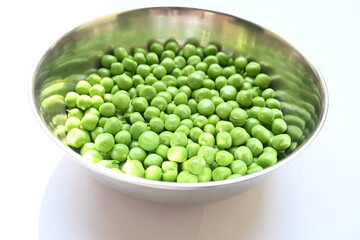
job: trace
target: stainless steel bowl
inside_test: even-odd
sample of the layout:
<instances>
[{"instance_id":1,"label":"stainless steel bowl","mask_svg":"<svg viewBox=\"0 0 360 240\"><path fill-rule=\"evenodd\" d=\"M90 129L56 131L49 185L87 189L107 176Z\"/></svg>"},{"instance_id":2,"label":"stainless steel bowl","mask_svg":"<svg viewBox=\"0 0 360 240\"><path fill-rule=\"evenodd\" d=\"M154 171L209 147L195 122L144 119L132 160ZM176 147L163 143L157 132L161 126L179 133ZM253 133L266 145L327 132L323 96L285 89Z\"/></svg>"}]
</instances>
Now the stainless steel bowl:
<instances>
[{"instance_id":1,"label":"stainless steel bowl","mask_svg":"<svg viewBox=\"0 0 360 240\"><path fill-rule=\"evenodd\" d=\"M324 80L319 72L307 58L290 44L277 35L261 26L237 17L221 13L198 9L172 7L140 9L116 13L93 20L80 26L69 32L51 46L41 60L34 75L31 89L32 103L36 117L54 142L58 144L64 151L68 155L86 169L93 176L101 182L123 193L139 199L166 204L191 204L206 203L221 200L235 195L257 184L274 171L291 161L307 148L318 134L325 120L328 106L328 96ZM173 38L183 43L190 39L201 44L212 42L220 44L225 52L235 55L242 55L260 62L263 70L272 77L272 86L277 89L277 97L281 101L285 119L292 125L301 130L290 150L285 153L277 164L262 171L236 179L214 182L188 184L153 181L131 176L106 169L83 159L80 155L64 144L64 122L66 118L64 99L66 92L73 90L77 81L81 80L98 66L100 57L111 50L115 46L131 47L136 46L145 46L150 39L164 41Z\"/></svg>"}]
</instances>

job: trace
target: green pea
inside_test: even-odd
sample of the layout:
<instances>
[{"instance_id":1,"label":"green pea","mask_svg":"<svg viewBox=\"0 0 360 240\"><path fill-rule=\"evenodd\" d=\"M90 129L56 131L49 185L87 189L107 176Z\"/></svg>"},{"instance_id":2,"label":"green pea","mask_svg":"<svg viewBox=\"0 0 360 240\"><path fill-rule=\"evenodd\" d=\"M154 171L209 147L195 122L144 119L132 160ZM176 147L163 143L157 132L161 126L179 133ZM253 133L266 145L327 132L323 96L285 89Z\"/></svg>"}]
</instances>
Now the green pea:
<instances>
[{"instance_id":1,"label":"green pea","mask_svg":"<svg viewBox=\"0 0 360 240\"><path fill-rule=\"evenodd\" d=\"M142 163L143 163L147 155L147 153L139 146L135 146L131 148L128 155L128 158L132 160L137 160L141 162Z\"/></svg>"},{"instance_id":2,"label":"green pea","mask_svg":"<svg viewBox=\"0 0 360 240\"><path fill-rule=\"evenodd\" d=\"M271 123L274 119L274 112L269 108L268 108L265 107L260 110L259 109L258 115L259 116L257 116L259 120L263 123L267 124Z\"/></svg>"},{"instance_id":3,"label":"green pea","mask_svg":"<svg viewBox=\"0 0 360 240\"><path fill-rule=\"evenodd\" d=\"M281 134L274 136L272 139L272 147L279 151L285 150L286 149L290 147L291 143L291 137L287 134Z\"/></svg>"},{"instance_id":4,"label":"green pea","mask_svg":"<svg viewBox=\"0 0 360 240\"><path fill-rule=\"evenodd\" d=\"M248 169L246 163L244 161L240 160L236 160L232 162L231 161L230 168L233 174L239 174L240 176L244 176L246 173Z\"/></svg>"},{"instance_id":5,"label":"green pea","mask_svg":"<svg viewBox=\"0 0 360 240\"><path fill-rule=\"evenodd\" d=\"M231 105L230 105L226 103L220 103L216 108L216 114L222 119L228 119L232 110L232 109Z\"/></svg>"},{"instance_id":6,"label":"green pea","mask_svg":"<svg viewBox=\"0 0 360 240\"><path fill-rule=\"evenodd\" d=\"M180 132L175 132L171 135L170 140L170 146L172 147L177 146L181 146L186 147L187 143L188 140L186 135L182 132L178 131Z\"/></svg>"},{"instance_id":7,"label":"green pea","mask_svg":"<svg viewBox=\"0 0 360 240\"><path fill-rule=\"evenodd\" d=\"M91 84L88 82L84 80L81 80L76 84L75 89L76 93L80 94L78 95L85 94L89 94L90 88L91 88Z\"/></svg>"},{"instance_id":8,"label":"green pea","mask_svg":"<svg viewBox=\"0 0 360 240\"><path fill-rule=\"evenodd\" d=\"M270 98L275 98L275 91L271 88L265 88L267 89L263 89L265 90L263 91L261 96L266 100Z\"/></svg>"},{"instance_id":9,"label":"green pea","mask_svg":"<svg viewBox=\"0 0 360 240\"><path fill-rule=\"evenodd\" d=\"M103 103L99 108L99 111L101 115L106 117L110 117L114 115L116 111L115 105L114 104L109 102L107 102Z\"/></svg>"},{"instance_id":10,"label":"green pea","mask_svg":"<svg viewBox=\"0 0 360 240\"><path fill-rule=\"evenodd\" d=\"M287 130L287 126L288 127L286 122L281 118L275 118L273 122L271 124L271 131L275 134L279 134L283 133Z\"/></svg>"},{"instance_id":11,"label":"green pea","mask_svg":"<svg viewBox=\"0 0 360 240\"><path fill-rule=\"evenodd\" d=\"M158 95L151 100L151 104L149 105L156 107L161 111L162 111L166 110L168 102L167 101L164 97Z\"/></svg>"},{"instance_id":12,"label":"green pea","mask_svg":"<svg viewBox=\"0 0 360 240\"><path fill-rule=\"evenodd\" d=\"M210 116L209 115L208 120L209 124L211 124L215 126L220 120L219 116L218 116L215 114L214 114Z\"/></svg>"},{"instance_id":13,"label":"green pea","mask_svg":"<svg viewBox=\"0 0 360 240\"><path fill-rule=\"evenodd\" d=\"M211 64L208 69L207 74L209 77L209 78L214 80L221 75L222 71L222 67L219 64L215 63L213 64Z\"/></svg>"},{"instance_id":14,"label":"green pea","mask_svg":"<svg viewBox=\"0 0 360 240\"><path fill-rule=\"evenodd\" d=\"M187 151L185 147L179 146L172 146L174 147L170 147L167 153L167 157L170 161L179 162L184 162L187 158Z\"/></svg>"},{"instance_id":15,"label":"green pea","mask_svg":"<svg viewBox=\"0 0 360 240\"><path fill-rule=\"evenodd\" d=\"M78 98L80 95L76 92L68 92L65 97L65 103L67 107L72 108L76 107L76 103Z\"/></svg>"},{"instance_id":16,"label":"green pea","mask_svg":"<svg viewBox=\"0 0 360 240\"><path fill-rule=\"evenodd\" d=\"M96 163L104 159L103 156L98 150L94 149L89 149L83 153L82 156L85 159L92 162Z\"/></svg>"},{"instance_id":17,"label":"green pea","mask_svg":"<svg viewBox=\"0 0 360 240\"><path fill-rule=\"evenodd\" d=\"M169 131L175 131L178 127L180 124L180 120L179 116L178 116L174 114L170 114L165 120L165 129Z\"/></svg>"},{"instance_id":18,"label":"green pea","mask_svg":"<svg viewBox=\"0 0 360 240\"><path fill-rule=\"evenodd\" d=\"M251 131L252 136L260 140L263 144L269 141L271 137L271 134L269 130L267 129L262 125L257 125L253 127Z\"/></svg>"},{"instance_id":19,"label":"green pea","mask_svg":"<svg viewBox=\"0 0 360 240\"><path fill-rule=\"evenodd\" d=\"M204 170L206 166L206 163L204 158L199 156L195 156L186 161L187 165L187 169L192 173L196 175L202 173Z\"/></svg>"},{"instance_id":20,"label":"green pea","mask_svg":"<svg viewBox=\"0 0 360 240\"><path fill-rule=\"evenodd\" d=\"M174 98L174 102L176 105L185 104L188 102L188 98L187 94L183 92L179 92Z\"/></svg>"},{"instance_id":21,"label":"green pea","mask_svg":"<svg viewBox=\"0 0 360 240\"><path fill-rule=\"evenodd\" d=\"M94 109L99 109L102 104L104 103L104 99L100 96L96 95L92 97L91 100L92 107L96 108Z\"/></svg>"},{"instance_id":22,"label":"green pea","mask_svg":"<svg viewBox=\"0 0 360 240\"><path fill-rule=\"evenodd\" d=\"M256 157L260 155L262 153L263 149L263 145L259 139L255 138L251 137L253 138L249 138L246 142L246 145L250 150L251 151L253 156Z\"/></svg>"},{"instance_id":23,"label":"green pea","mask_svg":"<svg viewBox=\"0 0 360 240\"><path fill-rule=\"evenodd\" d=\"M126 161L122 168L122 171L127 174L138 177L144 177L145 173L145 170L141 162L137 160L130 160L130 159Z\"/></svg>"},{"instance_id":24,"label":"green pea","mask_svg":"<svg viewBox=\"0 0 360 240\"><path fill-rule=\"evenodd\" d=\"M126 49L122 47L118 47L114 49L114 54L116 58L120 61L121 61L126 57L128 57L128 53Z\"/></svg>"},{"instance_id":25,"label":"green pea","mask_svg":"<svg viewBox=\"0 0 360 240\"><path fill-rule=\"evenodd\" d=\"M149 105L148 104L147 100L143 97L137 97L132 100L132 106L134 107L134 111L141 112L141 113L145 111Z\"/></svg>"},{"instance_id":26,"label":"green pea","mask_svg":"<svg viewBox=\"0 0 360 240\"><path fill-rule=\"evenodd\" d=\"M227 167L224 167L223 166L215 168L212 172L212 178L214 181L218 181L227 179L231 174L231 170Z\"/></svg>"},{"instance_id":27,"label":"green pea","mask_svg":"<svg viewBox=\"0 0 360 240\"><path fill-rule=\"evenodd\" d=\"M206 182L211 181L212 175L211 177L212 171L210 167L205 167L203 171L199 174L197 174L198 182Z\"/></svg>"},{"instance_id":28,"label":"green pea","mask_svg":"<svg viewBox=\"0 0 360 240\"><path fill-rule=\"evenodd\" d=\"M260 166L256 164L256 165L253 166L248 168L247 174L250 174L261 171L262 170L264 169Z\"/></svg>"},{"instance_id":29,"label":"green pea","mask_svg":"<svg viewBox=\"0 0 360 240\"><path fill-rule=\"evenodd\" d=\"M145 78L150 74L151 70L150 66L145 64L139 64L136 70L136 73L140 75L141 77ZM146 62L146 57L145 60Z\"/></svg>"},{"instance_id":30,"label":"green pea","mask_svg":"<svg viewBox=\"0 0 360 240\"><path fill-rule=\"evenodd\" d=\"M231 100L235 100L237 95L237 90L234 86L229 85L222 87L220 90L220 97L224 100L226 101Z\"/></svg>"},{"instance_id":31,"label":"green pea","mask_svg":"<svg viewBox=\"0 0 360 240\"><path fill-rule=\"evenodd\" d=\"M194 126L201 128L203 128L207 123L208 125L208 119L204 116L201 115L197 116L194 120Z\"/></svg>"},{"instance_id":32,"label":"green pea","mask_svg":"<svg viewBox=\"0 0 360 240\"><path fill-rule=\"evenodd\" d=\"M229 117L230 122L236 127L239 127L244 125L248 116L248 115L245 110L244 110L240 108L236 108L232 110Z\"/></svg>"},{"instance_id":33,"label":"green pea","mask_svg":"<svg viewBox=\"0 0 360 240\"><path fill-rule=\"evenodd\" d=\"M244 79L243 78L241 75L234 72L234 74L233 74L228 78L227 83L227 84L236 88L236 90L240 90L241 86L242 87ZM234 98L233 96L233 99L237 98L236 97L236 93Z\"/></svg>"},{"instance_id":34,"label":"green pea","mask_svg":"<svg viewBox=\"0 0 360 240\"><path fill-rule=\"evenodd\" d=\"M162 92L166 90L167 86L163 81L157 81L153 83L152 86L153 87L154 87L157 93L158 93Z\"/></svg>"},{"instance_id":35,"label":"green pea","mask_svg":"<svg viewBox=\"0 0 360 240\"><path fill-rule=\"evenodd\" d=\"M248 166L253 160L253 155L251 151L248 147L244 146L241 146L237 148L234 153L234 157L236 160L240 160L244 161Z\"/></svg>"},{"instance_id":36,"label":"green pea","mask_svg":"<svg viewBox=\"0 0 360 240\"><path fill-rule=\"evenodd\" d=\"M151 73L145 77L144 83L147 85L152 85L157 82L160 82L164 84L166 88L166 84L164 82L160 81Z\"/></svg>"},{"instance_id":37,"label":"green pea","mask_svg":"<svg viewBox=\"0 0 360 240\"><path fill-rule=\"evenodd\" d=\"M83 111L91 107L92 105L92 100L90 96L86 95L82 94L84 95L81 95L77 98L76 105L79 109L83 110Z\"/></svg>"},{"instance_id":38,"label":"green pea","mask_svg":"<svg viewBox=\"0 0 360 240\"><path fill-rule=\"evenodd\" d=\"M203 131L209 133L213 135L215 135L216 131L216 129L214 125L209 123L207 124L203 127Z\"/></svg>"},{"instance_id":39,"label":"green pea","mask_svg":"<svg viewBox=\"0 0 360 240\"><path fill-rule=\"evenodd\" d=\"M162 132L161 132L159 136L160 144L163 144L167 146L170 146L170 140L171 136L173 133L169 131L164 131Z\"/></svg>"},{"instance_id":40,"label":"green pea","mask_svg":"<svg viewBox=\"0 0 360 240\"><path fill-rule=\"evenodd\" d=\"M147 179L154 180L161 180L163 174L161 168L158 166L152 165L154 166L149 166L145 171L145 176L143 176Z\"/></svg>"},{"instance_id":41,"label":"green pea","mask_svg":"<svg viewBox=\"0 0 360 240\"><path fill-rule=\"evenodd\" d=\"M151 151L156 149L158 146L160 141L159 138L158 134L152 131L144 131L140 136L138 142L139 140L140 147L147 151Z\"/></svg>"},{"instance_id":42,"label":"green pea","mask_svg":"<svg viewBox=\"0 0 360 240\"><path fill-rule=\"evenodd\" d=\"M203 81L204 79L202 75L197 72L193 72L195 73L191 73L188 77L188 83L187 81L188 86L192 89L198 89L202 87L203 85Z\"/></svg>"},{"instance_id":43,"label":"green pea","mask_svg":"<svg viewBox=\"0 0 360 240\"><path fill-rule=\"evenodd\" d=\"M123 144L119 143L121 144L115 144L110 153L111 158L120 162L122 162L126 161L127 157L129 153L129 149L127 145Z\"/></svg>"},{"instance_id":44,"label":"green pea","mask_svg":"<svg viewBox=\"0 0 360 240\"><path fill-rule=\"evenodd\" d=\"M250 137L250 136L244 128L240 127L234 127L230 132L230 134L232 138L232 146L238 147L239 146L244 144Z\"/></svg>"},{"instance_id":45,"label":"green pea","mask_svg":"<svg viewBox=\"0 0 360 240\"><path fill-rule=\"evenodd\" d=\"M259 63L255 62L250 62L246 65L245 70L247 75L251 77L254 77L260 73L261 69L261 67Z\"/></svg>"},{"instance_id":46,"label":"green pea","mask_svg":"<svg viewBox=\"0 0 360 240\"><path fill-rule=\"evenodd\" d=\"M147 53L145 57L146 57L146 63L149 65L157 64L159 63L159 59L157 54L153 52L148 52L150 53Z\"/></svg>"},{"instance_id":47,"label":"green pea","mask_svg":"<svg viewBox=\"0 0 360 240\"><path fill-rule=\"evenodd\" d=\"M253 97L250 91L248 90L243 90L239 91L236 97L236 101L238 102L241 107L249 107L252 103L252 99Z\"/></svg>"},{"instance_id":48,"label":"green pea","mask_svg":"<svg viewBox=\"0 0 360 240\"><path fill-rule=\"evenodd\" d=\"M163 163L163 159L160 155L156 154L152 154L154 153L147 155L147 156L144 161L144 164L145 168L149 168L151 166L156 166L161 167L162 163Z\"/></svg>"},{"instance_id":49,"label":"green pea","mask_svg":"<svg viewBox=\"0 0 360 240\"><path fill-rule=\"evenodd\" d=\"M161 159L167 160L167 153L169 149L169 147L165 145L161 144L156 148L155 153L161 157L163 158Z\"/></svg>"},{"instance_id":50,"label":"green pea","mask_svg":"<svg viewBox=\"0 0 360 240\"><path fill-rule=\"evenodd\" d=\"M227 56L229 55L223 52L218 52L216 55L216 56L218 59L218 61L221 67L226 67L229 62L230 58L231 57Z\"/></svg>"},{"instance_id":51,"label":"green pea","mask_svg":"<svg viewBox=\"0 0 360 240\"><path fill-rule=\"evenodd\" d=\"M240 57L236 58L234 63L236 68L241 69L245 69L246 66L248 62L246 58L244 57Z\"/></svg>"},{"instance_id":52,"label":"green pea","mask_svg":"<svg viewBox=\"0 0 360 240\"><path fill-rule=\"evenodd\" d=\"M198 151L197 155L204 158L207 164L210 164L214 162L215 160L216 155L217 151L215 148L207 146L201 146Z\"/></svg>"},{"instance_id":53,"label":"green pea","mask_svg":"<svg viewBox=\"0 0 360 240\"><path fill-rule=\"evenodd\" d=\"M213 135L209 133L203 132L203 134L202 132L198 138L198 142L201 146L205 146L214 147L215 143L215 139Z\"/></svg>"},{"instance_id":54,"label":"green pea","mask_svg":"<svg viewBox=\"0 0 360 240\"><path fill-rule=\"evenodd\" d=\"M113 79L114 82L117 83L118 87L123 90L128 90L133 86L133 82L131 77L130 77L124 73L123 74L114 76Z\"/></svg>"},{"instance_id":55,"label":"green pea","mask_svg":"<svg viewBox=\"0 0 360 240\"><path fill-rule=\"evenodd\" d=\"M276 154L274 154L270 152L264 152L259 156L257 160L257 164L263 168L266 168L271 166L277 163L277 158Z\"/></svg>"},{"instance_id":56,"label":"green pea","mask_svg":"<svg viewBox=\"0 0 360 240\"><path fill-rule=\"evenodd\" d=\"M94 141L98 135L104 133L104 131L103 127L95 127L91 132L90 130L90 135L92 140Z\"/></svg>"},{"instance_id":57,"label":"green pea","mask_svg":"<svg viewBox=\"0 0 360 240\"><path fill-rule=\"evenodd\" d=\"M103 152L108 152L114 147L115 141L113 135L112 135L109 133L102 133L97 136L95 140L95 147L98 151Z\"/></svg>"},{"instance_id":58,"label":"green pea","mask_svg":"<svg viewBox=\"0 0 360 240\"><path fill-rule=\"evenodd\" d=\"M129 131L122 130L118 132L117 132L114 138L115 138L115 143L118 144L124 144L128 146L130 143L132 139L131 140L131 135Z\"/></svg>"},{"instance_id":59,"label":"green pea","mask_svg":"<svg viewBox=\"0 0 360 240\"><path fill-rule=\"evenodd\" d=\"M220 166L227 166L234 160L234 156L230 153L229 152L224 150L221 150L216 153L215 160L219 165Z\"/></svg>"},{"instance_id":60,"label":"green pea","mask_svg":"<svg viewBox=\"0 0 360 240\"><path fill-rule=\"evenodd\" d=\"M191 173L192 172L186 171L181 171L177 177L177 182L180 183L194 183L198 182L198 179L196 175Z\"/></svg>"},{"instance_id":61,"label":"green pea","mask_svg":"<svg viewBox=\"0 0 360 240\"><path fill-rule=\"evenodd\" d=\"M139 142L135 140L134 140L130 143L129 148L131 149L135 148L139 148L140 146Z\"/></svg>"},{"instance_id":62,"label":"green pea","mask_svg":"<svg viewBox=\"0 0 360 240\"><path fill-rule=\"evenodd\" d=\"M73 147L78 148L82 147L85 143L90 142L90 136L88 132L87 131L76 128L72 128L68 133L66 137L66 141L69 146Z\"/></svg>"},{"instance_id":63,"label":"green pea","mask_svg":"<svg viewBox=\"0 0 360 240\"><path fill-rule=\"evenodd\" d=\"M260 121L258 119L254 118L248 118L245 123L243 127L244 127L249 134L250 134L253 127L260 124Z\"/></svg>"},{"instance_id":64,"label":"green pea","mask_svg":"<svg viewBox=\"0 0 360 240\"><path fill-rule=\"evenodd\" d=\"M224 149L228 148L232 146L232 138L229 132L218 132L216 136L216 144L220 149Z\"/></svg>"},{"instance_id":65,"label":"green pea","mask_svg":"<svg viewBox=\"0 0 360 240\"><path fill-rule=\"evenodd\" d=\"M99 68L98 71L98 75L104 78L105 77L110 77L111 75L111 73L109 69L107 68Z\"/></svg>"},{"instance_id":66,"label":"green pea","mask_svg":"<svg viewBox=\"0 0 360 240\"><path fill-rule=\"evenodd\" d=\"M89 131L93 130L97 126L99 119L99 118L96 114L90 113L86 113L82 119L81 120L81 125L85 130L89 130Z\"/></svg>"},{"instance_id":67,"label":"green pea","mask_svg":"<svg viewBox=\"0 0 360 240\"><path fill-rule=\"evenodd\" d=\"M198 152L200 148L200 145L196 143L189 143L188 145L187 143L186 149L188 153L188 158L193 158L191 157L197 156Z\"/></svg>"},{"instance_id":68,"label":"green pea","mask_svg":"<svg viewBox=\"0 0 360 240\"><path fill-rule=\"evenodd\" d=\"M215 128L216 128L216 132L223 132L223 131L227 132L231 132L231 131L234 127L234 126L231 122L220 120L222 121L217 122Z\"/></svg>"},{"instance_id":69,"label":"green pea","mask_svg":"<svg viewBox=\"0 0 360 240\"><path fill-rule=\"evenodd\" d=\"M83 111L77 108L72 109L68 110L68 118L73 117L75 117L81 120L83 116Z\"/></svg>"},{"instance_id":70,"label":"green pea","mask_svg":"<svg viewBox=\"0 0 360 240\"><path fill-rule=\"evenodd\" d=\"M142 133L148 130L146 123L139 121L138 121L131 125L129 131L131 135L132 139L137 140L139 140L138 139Z\"/></svg>"},{"instance_id":71,"label":"green pea","mask_svg":"<svg viewBox=\"0 0 360 240\"><path fill-rule=\"evenodd\" d=\"M209 44L208 45L204 47L204 54L207 56L212 55L216 55L219 50L217 46L214 44L211 43Z\"/></svg>"},{"instance_id":72,"label":"green pea","mask_svg":"<svg viewBox=\"0 0 360 240\"><path fill-rule=\"evenodd\" d=\"M215 111L215 106L213 102L209 99L203 99L198 103L197 107L197 111L198 109L199 113L205 116L209 116L213 114Z\"/></svg>"},{"instance_id":73,"label":"green pea","mask_svg":"<svg viewBox=\"0 0 360 240\"><path fill-rule=\"evenodd\" d=\"M189 118L191 114L191 110L190 107L184 104L179 104L181 105L176 106L174 109L173 113L178 116L181 120L186 119L188 119Z\"/></svg>"},{"instance_id":74,"label":"green pea","mask_svg":"<svg viewBox=\"0 0 360 240\"><path fill-rule=\"evenodd\" d=\"M279 109L281 108L281 104L277 99L273 98L268 98L266 101L266 105L268 108L275 109Z\"/></svg>"},{"instance_id":75,"label":"green pea","mask_svg":"<svg viewBox=\"0 0 360 240\"><path fill-rule=\"evenodd\" d=\"M264 89L269 87L270 83L270 78L267 74L261 73L259 74L257 74L254 80L254 83L255 85ZM251 74L253 74L255 72L255 68L254 68L251 70ZM248 71L247 73L249 74Z\"/></svg>"}]
</instances>

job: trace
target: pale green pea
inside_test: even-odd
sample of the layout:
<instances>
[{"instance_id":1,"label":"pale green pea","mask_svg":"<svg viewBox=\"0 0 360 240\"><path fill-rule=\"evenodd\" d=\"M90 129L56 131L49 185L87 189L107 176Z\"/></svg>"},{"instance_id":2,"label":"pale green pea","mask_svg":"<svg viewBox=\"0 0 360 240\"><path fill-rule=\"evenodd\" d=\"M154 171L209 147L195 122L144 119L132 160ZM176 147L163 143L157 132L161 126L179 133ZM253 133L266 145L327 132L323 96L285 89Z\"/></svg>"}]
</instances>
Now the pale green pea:
<instances>
[{"instance_id":1,"label":"pale green pea","mask_svg":"<svg viewBox=\"0 0 360 240\"><path fill-rule=\"evenodd\" d=\"M223 167L222 166L215 168L212 172L212 178L214 181L218 181L227 179L231 174L231 170L227 167Z\"/></svg>"},{"instance_id":2,"label":"pale green pea","mask_svg":"<svg viewBox=\"0 0 360 240\"><path fill-rule=\"evenodd\" d=\"M141 162L137 160L130 160L130 159L126 161L122 168L122 171L127 174L138 177L144 177L145 171L145 170Z\"/></svg>"}]
</instances>

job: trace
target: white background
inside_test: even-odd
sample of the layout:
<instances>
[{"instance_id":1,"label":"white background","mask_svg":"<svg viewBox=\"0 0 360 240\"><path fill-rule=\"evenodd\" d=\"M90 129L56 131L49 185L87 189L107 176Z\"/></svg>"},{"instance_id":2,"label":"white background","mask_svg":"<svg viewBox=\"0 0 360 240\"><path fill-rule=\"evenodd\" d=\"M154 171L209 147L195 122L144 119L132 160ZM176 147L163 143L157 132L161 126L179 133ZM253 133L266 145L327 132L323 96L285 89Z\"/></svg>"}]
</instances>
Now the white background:
<instances>
[{"instance_id":1,"label":"white background","mask_svg":"<svg viewBox=\"0 0 360 240\"><path fill-rule=\"evenodd\" d=\"M360 80L359 76L360 36L360 0L324 1L218 1L138 1L134 0L122 1L74 1L35 1L9 1L0 7L0 87L1 108L0 123L0 239L82 240L143 239L264 239L268 240L339 239L360 239L360 126ZM311 146L298 158L272 175L265 181L250 190L228 200L206 205L179 207L160 206L132 199L102 185L91 178L76 164L67 158L42 130L34 118L29 105L28 88L36 65L46 50L66 32L83 23L96 17L119 11L148 6L182 6L204 8L228 13L257 22L282 36L307 54L318 66L326 80L330 97L330 106L327 120L320 134Z\"/></svg>"}]
</instances>

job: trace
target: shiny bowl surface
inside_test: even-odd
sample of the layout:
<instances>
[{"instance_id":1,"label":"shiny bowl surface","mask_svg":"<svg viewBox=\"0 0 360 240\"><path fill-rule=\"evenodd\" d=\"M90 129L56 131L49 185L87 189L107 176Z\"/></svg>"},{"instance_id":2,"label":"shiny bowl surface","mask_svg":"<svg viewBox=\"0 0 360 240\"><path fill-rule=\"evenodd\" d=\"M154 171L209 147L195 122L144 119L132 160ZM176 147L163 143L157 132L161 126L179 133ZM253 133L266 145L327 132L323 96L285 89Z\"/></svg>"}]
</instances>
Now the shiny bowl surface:
<instances>
[{"instance_id":1,"label":"shiny bowl surface","mask_svg":"<svg viewBox=\"0 0 360 240\"><path fill-rule=\"evenodd\" d=\"M41 60L34 74L31 88L32 104L35 115L40 124L54 141L63 149L65 153L86 169L90 174L101 182L125 194L148 201L165 204L193 204L213 202L233 196L257 184L272 172L291 161L307 148L318 134L325 120L328 106L328 97L325 82L318 70L306 57L290 44L277 35L261 26L240 18L222 13L198 9L174 7L159 7L133 10L111 14L86 23L70 31L50 47ZM297 127L302 130L302 136L297 139L291 149L287 151L278 163L262 171L234 179L216 182L198 183L178 183L155 181L134 177L107 169L85 160L76 152L65 144L64 122L66 118L64 99L66 92L74 90L76 82L83 79L98 67L101 56L109 52L116 46L133 47L145 47L150 39L155 39L163 42L172 38L183 44L188 40L203 45L212 42L220 45L224 51L235 56L245 56L250 60L256 60L261 64L263 71L271 76L273 88L277 89L277 98L281 101L284 117L289 124Z\"/></svg>"}]
</instances>

